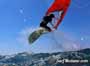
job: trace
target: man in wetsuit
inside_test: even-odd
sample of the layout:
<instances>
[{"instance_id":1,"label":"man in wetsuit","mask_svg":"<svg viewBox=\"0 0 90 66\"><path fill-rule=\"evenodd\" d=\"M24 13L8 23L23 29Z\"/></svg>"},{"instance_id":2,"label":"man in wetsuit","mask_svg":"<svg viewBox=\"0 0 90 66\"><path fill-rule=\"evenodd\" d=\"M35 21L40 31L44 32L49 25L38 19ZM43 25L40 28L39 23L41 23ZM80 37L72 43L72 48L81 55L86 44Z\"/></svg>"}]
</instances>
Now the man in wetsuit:
<instances>
[{"instance_id":1,"label":"man in wetsuit","mask_svg":"<svg viewBox=\"0 0 90 66\"><path fill-rule=\"evenodd\" d=\"M40 27L42 27L48 30L48 31L52 31L50 27L46 25L49 23L53 26L52 21L53 18L55 17L54 14L51 14L47 16L44 16L43 20L40 24Z\"/></svg>"}]
</instances>

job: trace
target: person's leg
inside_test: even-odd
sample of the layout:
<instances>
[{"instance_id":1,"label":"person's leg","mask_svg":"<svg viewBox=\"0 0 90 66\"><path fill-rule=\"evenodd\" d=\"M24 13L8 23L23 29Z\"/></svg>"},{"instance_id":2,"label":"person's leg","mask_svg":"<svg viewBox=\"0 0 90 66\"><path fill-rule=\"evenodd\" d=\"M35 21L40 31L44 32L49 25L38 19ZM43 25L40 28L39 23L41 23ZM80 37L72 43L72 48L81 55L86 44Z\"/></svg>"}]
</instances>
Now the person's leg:
<instances>
[{"instance_id":1,"label":"person's leg","mask_svg":"<svg viewBox=\"0 0 90 66\"><path fill-rule=\"evenodd\" d=\"M47 26L47 25L42 22L40 23L40 27L42 27L48 30L49 31L51 31L51 28Z\"/></svg>"},{"instance_id":2,"label":"person's leg","mask_svg":"<svg viewBox=\"0 0 90 66\"><path fill-rule=\"evenodd\" d=\"M50 27L46 26L44 26L47 30L51 32L52 31Z\"/></svg>"}]
</instances>

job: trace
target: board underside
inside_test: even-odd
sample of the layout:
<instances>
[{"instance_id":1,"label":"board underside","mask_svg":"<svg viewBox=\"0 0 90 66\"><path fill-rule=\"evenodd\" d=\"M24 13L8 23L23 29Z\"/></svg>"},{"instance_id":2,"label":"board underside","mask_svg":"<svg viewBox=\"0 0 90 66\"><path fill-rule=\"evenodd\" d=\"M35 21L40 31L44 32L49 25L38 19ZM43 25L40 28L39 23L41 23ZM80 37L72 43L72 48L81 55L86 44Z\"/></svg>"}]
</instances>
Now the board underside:
<instances>
[{"instance_id":1,"label":"board underside","mask_svg":"<svg viewBox=\"0 0 90 66\"><path fill-rule=\"evenodd\" d=\"M39 28L39 29L30 34L29 38L28 39L30 44L34 43L40 36L46 32L49 32L44 28Z\"/></svg>"}]
</instances>

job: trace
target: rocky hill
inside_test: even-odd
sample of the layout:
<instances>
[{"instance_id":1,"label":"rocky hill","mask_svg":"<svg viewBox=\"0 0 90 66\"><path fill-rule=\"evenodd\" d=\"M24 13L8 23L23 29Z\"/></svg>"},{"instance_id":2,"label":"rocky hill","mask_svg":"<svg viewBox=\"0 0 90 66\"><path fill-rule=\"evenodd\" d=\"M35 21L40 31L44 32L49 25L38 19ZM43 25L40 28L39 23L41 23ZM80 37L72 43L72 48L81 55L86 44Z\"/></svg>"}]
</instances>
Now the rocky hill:
<instances>
[{"instance_id":1,"label":"rocky hill","mask_svg":"<svg viewBox=\"0 0 90 66\"><path fill-rule=\"evenodd\" d=\"M26 52L20 53L13 55L0 56L0 66L90 66L90 49L88 48L89 49L85 49L78 51L64 52L49 53L44 53L34 54L30 54Z\"/></svg>"}]
</instances>

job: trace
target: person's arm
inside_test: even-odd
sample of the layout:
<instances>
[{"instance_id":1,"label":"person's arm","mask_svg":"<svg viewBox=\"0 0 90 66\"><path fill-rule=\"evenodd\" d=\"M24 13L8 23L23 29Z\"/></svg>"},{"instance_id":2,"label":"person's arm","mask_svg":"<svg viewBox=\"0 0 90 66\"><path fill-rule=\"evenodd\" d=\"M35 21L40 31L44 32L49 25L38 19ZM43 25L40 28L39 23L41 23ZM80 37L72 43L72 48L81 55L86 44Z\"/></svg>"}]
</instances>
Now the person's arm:
<instances>
[{"instance_id":1,"label":"person's arm","mask_svg":"<svg viewBox=\"0 0 90 66\"><path fill-rule=\"evenodd\" d=\"M54 26L55 29L57 29L57 28L62 21L67 11L67 8L65 9L61 12L61 16L60 17Z\"/></svg>"}]
</instances>

